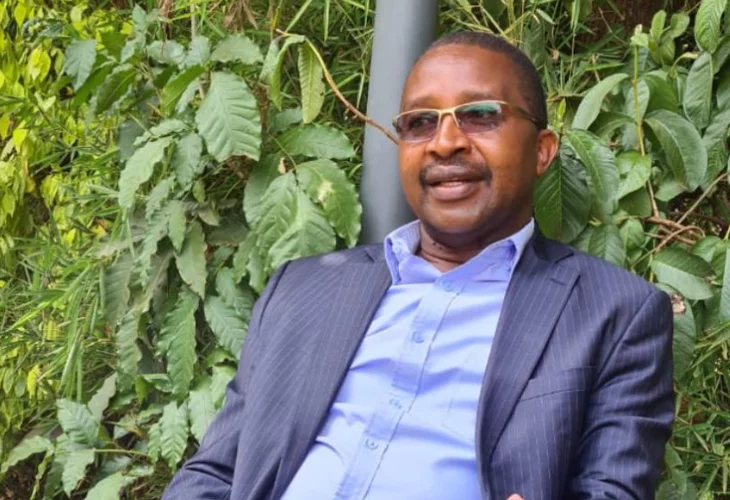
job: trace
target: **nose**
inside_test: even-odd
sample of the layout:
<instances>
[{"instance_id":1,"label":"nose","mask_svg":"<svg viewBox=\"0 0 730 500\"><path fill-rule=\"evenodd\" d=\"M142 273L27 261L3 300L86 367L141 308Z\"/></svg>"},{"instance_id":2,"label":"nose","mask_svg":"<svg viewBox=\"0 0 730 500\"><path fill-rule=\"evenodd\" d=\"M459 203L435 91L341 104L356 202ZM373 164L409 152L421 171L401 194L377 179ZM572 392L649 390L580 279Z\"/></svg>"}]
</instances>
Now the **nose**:
<instances>
[{"instance_id":1,"label":"nose","mask_svg":"<svg viewBox=\"0 0 730 500\"><path fill-rule=\"evenodd\" d=\"M427 149L428 153L441 158L448 158L458 153L462 153L468 151L471 146L471 142L459 127L453 114L445 114L442 118L438 128L434 136L427 145Z\"/></svg>"}]
</instances>

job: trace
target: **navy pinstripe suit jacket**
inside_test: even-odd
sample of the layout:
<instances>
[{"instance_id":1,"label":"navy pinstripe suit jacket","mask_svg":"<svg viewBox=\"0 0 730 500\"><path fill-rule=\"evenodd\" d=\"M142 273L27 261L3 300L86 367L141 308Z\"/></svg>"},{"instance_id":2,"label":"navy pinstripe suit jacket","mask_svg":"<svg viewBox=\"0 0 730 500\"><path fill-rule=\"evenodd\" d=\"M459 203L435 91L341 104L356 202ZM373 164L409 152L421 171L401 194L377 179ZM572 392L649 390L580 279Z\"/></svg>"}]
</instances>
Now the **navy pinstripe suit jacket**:
<instances>
[{"instance_id":1,"label":"navy pinstripe suit jacket","mask_svg":"<svg viewBox=\"0 0 730 500\"><path fill-rule=\"evenodd\" d=\"M554 499L652 499L673 419L672 363L671 354L672 316L669 298L637 276L536 234L528 245L508 289L484 380L475 432L478 466L485 498L503 500L516 491L527 500ZM198 452L184 465L167 488L163 499L266 500L279 498L304 459L319 430L390 279L380 246L367 246L291 262L277 272L256 305L237 375L229 386L225 406L209 428Z\"/></svg>"}]
</instances>

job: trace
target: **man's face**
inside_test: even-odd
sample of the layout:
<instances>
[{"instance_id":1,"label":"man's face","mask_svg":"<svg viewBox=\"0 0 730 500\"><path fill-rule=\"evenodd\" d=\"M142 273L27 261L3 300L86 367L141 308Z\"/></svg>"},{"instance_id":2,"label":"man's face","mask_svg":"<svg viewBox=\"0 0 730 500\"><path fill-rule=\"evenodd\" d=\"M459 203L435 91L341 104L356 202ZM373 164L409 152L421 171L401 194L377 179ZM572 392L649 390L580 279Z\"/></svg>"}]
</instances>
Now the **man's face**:
<instances>
[{"instance_id":1,"label":"man's face","mask_svg":"<svg viewBox=\"0 0 730 500\"><path fill-rule=\"evenodd\" d=\"M399 142L400 179L408 202L430 236L439 243L449 246L462 246L486 239L494 241L517 231L529 220L532 212L532 190L536 178L546 170L555 154L556 140L552 133L538 130L534 123L515 113L507 112L497 126L483 133L467 135L459 128L452 115L444 115L437 131L431 139L419 142ZM406 82L401 105L401 112L424 108L444 109L475 101L491 99L504 101L529 111L514 65L507 56L470 45L446 45L429 51L413 68Z\"/></svg>"}]
</instances>

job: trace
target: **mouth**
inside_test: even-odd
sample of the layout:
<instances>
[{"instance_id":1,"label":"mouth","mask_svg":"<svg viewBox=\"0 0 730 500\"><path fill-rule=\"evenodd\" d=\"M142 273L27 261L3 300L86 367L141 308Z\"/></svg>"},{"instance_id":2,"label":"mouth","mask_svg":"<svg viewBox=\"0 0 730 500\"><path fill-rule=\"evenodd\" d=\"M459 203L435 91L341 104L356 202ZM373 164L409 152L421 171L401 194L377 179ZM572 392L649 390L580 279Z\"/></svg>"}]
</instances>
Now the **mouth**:
<instances>
[{"instance_id":1,"label":"mouth","mask_svg":"<svg viewBox=\"0 0 730 500\"><path fill-rule=\"evenodd\" d=\"M453 179L428 183L427 188L428 193L435 199L441 201L457 201L468 197L477 192L480 188L480 184L485 181L482 179L465 179Z\"/></svg>"}]
</instances>

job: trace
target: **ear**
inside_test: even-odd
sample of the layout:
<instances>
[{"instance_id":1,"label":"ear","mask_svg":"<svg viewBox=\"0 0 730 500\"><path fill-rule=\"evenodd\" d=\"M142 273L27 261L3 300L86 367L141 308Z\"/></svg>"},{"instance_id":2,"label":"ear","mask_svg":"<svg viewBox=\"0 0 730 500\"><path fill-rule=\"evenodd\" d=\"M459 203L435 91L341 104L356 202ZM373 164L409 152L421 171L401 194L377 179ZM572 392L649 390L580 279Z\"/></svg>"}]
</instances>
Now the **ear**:
<instances>
[{"instance_id":1,"label":"ear","mask_svg":"<svg viewBox=\"0 0 730 500\"><path fill-rule=\"evenodd\" d=\"M537 139L537 164L536 173L537 177L541 177L552 163L557 153L558 149L559 141L556 134L552 131L547 129L539 131Z\"/></svg>"}]
</instances>

